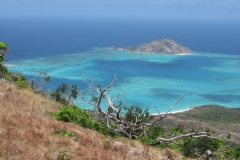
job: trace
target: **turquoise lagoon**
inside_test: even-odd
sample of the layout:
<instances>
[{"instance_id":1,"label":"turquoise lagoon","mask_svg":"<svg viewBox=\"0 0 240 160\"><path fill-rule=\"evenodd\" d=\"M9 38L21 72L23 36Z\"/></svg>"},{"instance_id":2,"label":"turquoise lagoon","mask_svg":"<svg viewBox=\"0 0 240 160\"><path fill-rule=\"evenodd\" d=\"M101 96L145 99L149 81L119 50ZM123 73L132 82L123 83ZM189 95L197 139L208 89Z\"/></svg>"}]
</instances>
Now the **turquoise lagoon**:
<instances>
[{"instance_id":1,"label":"turquoise lagoon","mask_svg":"<svg viewBox=\"0 0 240 160\"><path fill-rule=\"evenodd\" d=\"M88 86L81 80L85 80L93 84L100 84L105 87L112 81L112 77L116 74L118 80L114 83L111 92L112 99L120 93L123 95L118 99L123 101L125 105L133 105L138 106L144 109L149 107L151 113L156 113L155 105L160 112L166 112L178 98L182 94L186 93L183 99L178 102L173 109L173 111L189 109L193 106L198 106L208 104L216 104L236 108L240 107L240 63L239 65L240 55L209 53L198 53L183 55L151 54L144 54L132 53L120 50L110 50L106 48L93 48L92 50L84 52L53 56L54 57L44 57L36 59L9 61L12 66L8 66L10 71L22 73L31 79L37 76L38 72L46 70L52 79L48 86L51 90L61 83L78 84L85 96L89 99L91 97L88 93ZM78 98L74 103L83 108L93 108L90 106ZM105 102L102 107L105 107Z\"/></svg>"}]
</instances>

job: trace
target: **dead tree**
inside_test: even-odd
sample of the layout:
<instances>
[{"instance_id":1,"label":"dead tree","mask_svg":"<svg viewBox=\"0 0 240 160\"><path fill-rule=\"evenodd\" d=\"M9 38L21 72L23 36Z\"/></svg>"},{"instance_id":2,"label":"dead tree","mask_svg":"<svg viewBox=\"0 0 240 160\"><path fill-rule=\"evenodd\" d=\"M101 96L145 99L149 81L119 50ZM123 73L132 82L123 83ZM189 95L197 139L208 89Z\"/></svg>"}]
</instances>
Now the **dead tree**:
<instances>
[{"instance_id":1,"label":"dead tree","mask_svg":"<svg viewBox=\"0 0 240 160\"><path fill-rule=\"evenodd\" d=\"M152 126L156 124L157 122L162 120L166 118L174 106L184 97L185 93L178 98L173 104L167 112L163 114L162 115L156 107L155 108L158 113L158 118L153 121L154 122L148 123L142 122L142 118L136 117L135 122L130 122L125 120L123 116L120 116L121 108L121 107L117 108L115 105L115 101L122 95L120 94L119 94L111 100L110 94L111 88L117 79L117 78L115 74L112 81L108 86L104 88L99 84L95 85L91 84L84 80L84 81L88 86L92 95L93 98L94 96L94 100L86 100L86 99L82 93L80 91L80 96L82 100L93 106L94 106L103 117L106 121L106 127L107 127L116 132L122 133L131 139L133 139L137 138L136 134L135 134L137 130L141 129L140 128ZM186 137L198 137L209 136L207 132L201 132L197 133L191 133L174 137L170 139L159 138L157 139L157 143L162 142L169 142L178 139ZM104 100L108 101L107 102L107 107L106 111L104 111L100 103ZM109 120L111 120L116 124L118 124L118 129L112 128L109 123ZM111 110L111 112L108 111Z\"/></svg>"}]
</instances>

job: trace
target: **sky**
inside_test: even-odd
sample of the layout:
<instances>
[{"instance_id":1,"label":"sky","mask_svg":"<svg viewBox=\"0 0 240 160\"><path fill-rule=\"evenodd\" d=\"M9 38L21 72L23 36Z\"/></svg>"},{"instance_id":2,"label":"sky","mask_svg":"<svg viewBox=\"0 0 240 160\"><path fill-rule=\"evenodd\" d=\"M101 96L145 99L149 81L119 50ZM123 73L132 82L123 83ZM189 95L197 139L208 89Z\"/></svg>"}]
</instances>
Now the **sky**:
<instances>
[{"instance_id":1,"label":"sky","mask_svg":"<svg viewBox=\"0 0 240 160\"><path fill-rule=\"evenodd\" d=\"M220 20L229 21L240 21L239 14L240 16L240 0L0 0L0 17L69 17L104 17L127 18L155 18L190 19Z\"/></svg>"}]
</instances>

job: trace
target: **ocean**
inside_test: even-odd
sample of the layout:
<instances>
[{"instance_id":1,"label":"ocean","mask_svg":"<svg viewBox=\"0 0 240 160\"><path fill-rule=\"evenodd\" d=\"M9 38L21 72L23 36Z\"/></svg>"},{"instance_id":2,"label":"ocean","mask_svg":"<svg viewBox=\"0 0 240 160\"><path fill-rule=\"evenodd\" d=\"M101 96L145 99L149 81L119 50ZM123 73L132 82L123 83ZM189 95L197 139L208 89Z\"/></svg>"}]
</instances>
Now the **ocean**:
<instances>
[{"instance_id":1,"label":"ocean","mask_svg":"<svg viewBox=\"0 0 240 160\"><path fill-rule=\"evenodd\" d=\"M239 108L240 96L240 49L240 24L232 22L223 22L191 21L160 19L161 20L149 19L115 19L73 18L66 19L56 18L0 18L1 22L0 29L0 41L8 42L9 48L7 56L8 63L13 65L7 68L13 72L21 72L31 80L41 71L47 71L52 80L46 86L52 90L62 83L74 84L78 84L85 96L90 99L87 86L83 81L84 80L94 84L100 84L106 87L111 81L115 73L118 79L114 84L111 91L112 99L120 93L123 95L118 99L128 106L138 106L144 109L149 108L150 113L156 113L155 105L160 112L166 112L178 98L182 94L187 93L174 107L173 111L188 109L194 106L199 106L207 104L218 104L228 107ZM121 47L128 46L133 46L152 41L161 38L170 38L194 51L194 54L188 55L142 54L132 53L120 50L110 50L106 48L113 45ZM92 108L79 98L74 103L83 108Z\"/></svg>"}]
</instances>

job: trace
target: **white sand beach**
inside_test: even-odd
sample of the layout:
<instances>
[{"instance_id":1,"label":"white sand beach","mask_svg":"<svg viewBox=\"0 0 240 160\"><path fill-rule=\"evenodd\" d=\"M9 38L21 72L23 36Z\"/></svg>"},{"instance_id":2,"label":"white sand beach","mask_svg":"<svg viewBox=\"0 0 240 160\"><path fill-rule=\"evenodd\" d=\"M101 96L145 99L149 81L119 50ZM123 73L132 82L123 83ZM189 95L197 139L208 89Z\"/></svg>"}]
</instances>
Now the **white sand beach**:
<instances>
[{"instance_id":1,"label":"white sand beach","mask_svg":"<svg viewBox=\"0 0 240 160\"><path fill-rule=\"evenodd\" d=\"M3 66L13 66L13 64L3 64Z\"/></svg>"},{"instance_id":2,"label":"white sand beach","mask_svg":"<svg viewBox=\"0 0 240 160\"><path fill-rule=\"evenodd\" d=\"M192 109L184 109L186 110L181 110L169 112L168 114L173 114L187 111L191 110ZM161 116L162 115L167 113L165 112L161 113L160 111ZM157 113L153 113L155 114L150 114L153 115L160 115Z\"/></svg>"}]
</instances>

